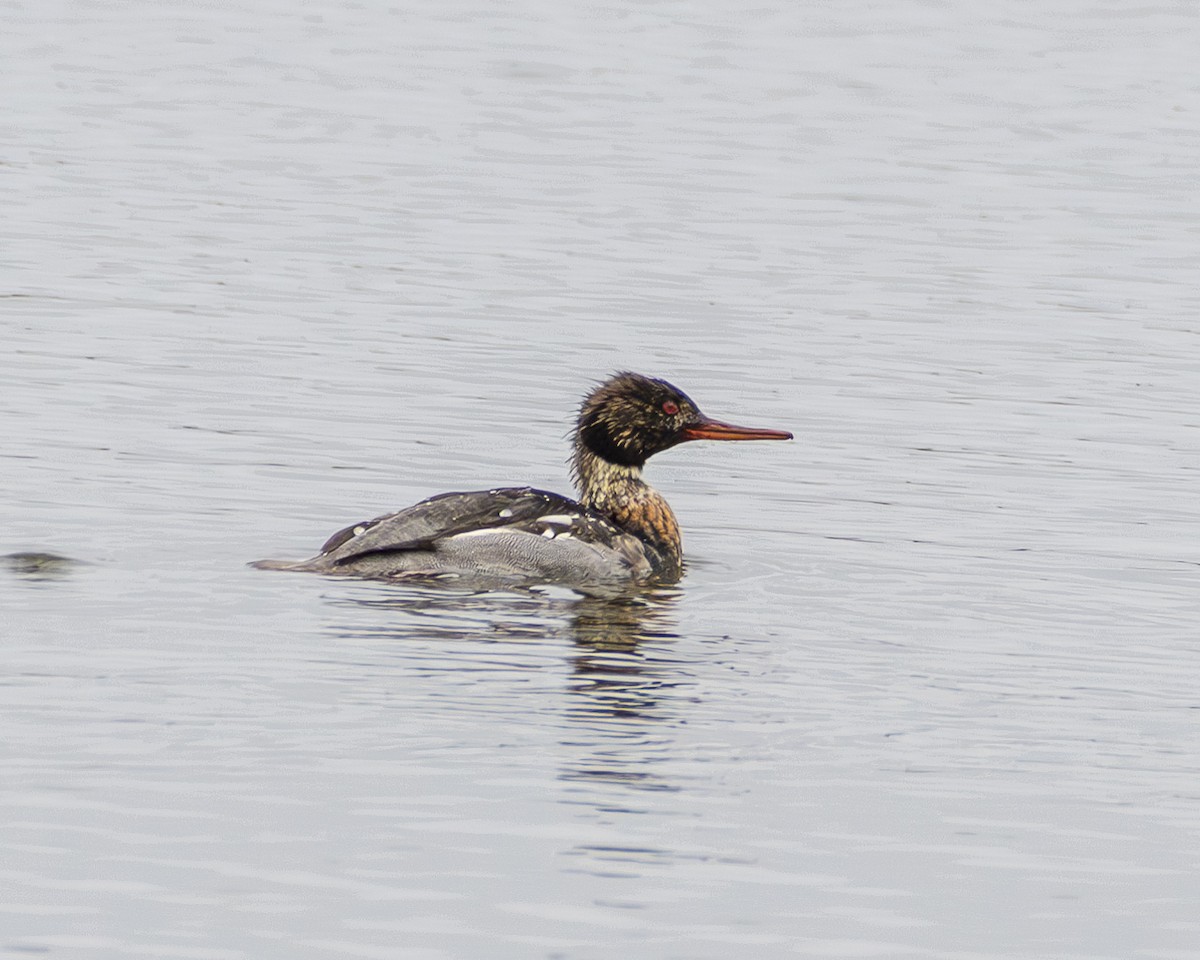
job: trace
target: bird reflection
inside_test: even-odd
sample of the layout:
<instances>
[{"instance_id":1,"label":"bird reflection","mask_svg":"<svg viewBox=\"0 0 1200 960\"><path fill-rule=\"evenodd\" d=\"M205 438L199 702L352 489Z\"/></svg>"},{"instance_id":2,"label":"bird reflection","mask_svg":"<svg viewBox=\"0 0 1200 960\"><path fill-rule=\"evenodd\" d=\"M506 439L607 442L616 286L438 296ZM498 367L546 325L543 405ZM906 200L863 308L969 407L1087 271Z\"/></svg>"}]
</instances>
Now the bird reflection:
<instances>
[{"instance_id":1,"label":"bird reflection","mask_svg":"<svg viewBox=\"0 0 1200 960\"><path fill-rule=\"evenodd\" d=\"M576 648L570 659L573 677L566 713L578 720L632 722L661 719L662 711L661 696L663 691L677 685L670 672L674 662L662 651L662 645L678 639L668 613L679 594L663 592L638 602L582 602L575 612L571 625L571 637Z\"/></svg>"},{"instance_id":2,"label":"bird reflection","mask_svg":"<svg viewBox=\"0 0 1200 960\"><path fill-rule=\"evenodd\" d=\"M670 654L678 635L673 609L682 593L671 587L606 598L551 592L466 592L429 588L382 594L375 589L358 596L344 594L331 601L338 606L400 614L330 627L340 638L360 641L421 642L426 652L431 641L519 644L523 653L569 642L566 659L571 671L562 702L553 712L565 720L562 745L571 748L559 778L581 784L614 785L637 790L677 790L653 771L673 742L669 727L682 721L677 712L690 699L679 691L689 685L687 662ZM505 667L546 664L536 656L504 657ZM602 801L579 796L591 790L578 790L567 801L596 805ZM439 669L457 669L463 665L458 657L438 662Z\"/></svg>"}]
</instances>

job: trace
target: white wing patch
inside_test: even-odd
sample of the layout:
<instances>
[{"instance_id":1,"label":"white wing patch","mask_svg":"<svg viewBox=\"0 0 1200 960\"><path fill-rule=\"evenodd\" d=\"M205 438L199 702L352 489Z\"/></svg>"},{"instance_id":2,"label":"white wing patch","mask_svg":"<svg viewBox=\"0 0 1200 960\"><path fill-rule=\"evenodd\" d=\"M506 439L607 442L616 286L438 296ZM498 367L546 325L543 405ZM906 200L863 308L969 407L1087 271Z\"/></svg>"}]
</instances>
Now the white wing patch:
<instances>
[{"instance_id":1,"label":"white wing patch","mask_svg":"<svg viewBox=\"0 0 1200 960\"><path fill-rule=\"evenodd\" d=\"M499 535L497 530L490 528L481 528L479 529L467 530L453 535L449 540L457 540L466 538L485 537L495 537Z\"/></svg>"}]
</instances>

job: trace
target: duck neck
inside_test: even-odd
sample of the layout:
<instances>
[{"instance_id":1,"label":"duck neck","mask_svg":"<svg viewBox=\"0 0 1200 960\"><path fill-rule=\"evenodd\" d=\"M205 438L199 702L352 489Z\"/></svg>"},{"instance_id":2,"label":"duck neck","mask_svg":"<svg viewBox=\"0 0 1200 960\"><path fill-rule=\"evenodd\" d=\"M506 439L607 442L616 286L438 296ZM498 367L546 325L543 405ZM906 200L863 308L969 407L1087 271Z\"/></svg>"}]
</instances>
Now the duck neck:
<instances>
[{"instance_id":1,"label":"duck neck","mask_svg":"<svg viewBox=\"0 0 1200 960\"><path fill-rule=\"evenodd\" d=\"M615 464L599 456L582 444L577 444L573 461L573 470L583 505L608 516L620 527L653 547L662 556L664 572L678 576L682 561L682 546L679 525L665 497L642 480L642 466Z\"/></svg>"}]
</instances>

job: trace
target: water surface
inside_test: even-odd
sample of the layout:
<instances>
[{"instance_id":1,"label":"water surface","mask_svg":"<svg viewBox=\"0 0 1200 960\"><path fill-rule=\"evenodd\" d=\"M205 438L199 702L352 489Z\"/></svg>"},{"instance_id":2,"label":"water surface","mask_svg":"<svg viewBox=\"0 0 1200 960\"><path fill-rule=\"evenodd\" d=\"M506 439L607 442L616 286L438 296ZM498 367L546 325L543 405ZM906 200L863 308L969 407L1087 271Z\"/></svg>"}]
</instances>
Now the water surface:
<instances>
[{"instance_id":1,"label":"water surface","mask_svg":"<svg viewBox=\"0 0 1200 960\"><path fill-rule=\"evenodd\" d=\"M1200 222L1195 184L1198 11L1185 2L1143 7L1091 2L731 6L716 3L351 5L13 3L0 38L6 89L0 375L0 550L69 558L1 567L0 955L84 958L534 958L918 957L930 960L1188 958L1200 945L1196 479ZM690 568L680 587L618 605L550 592L475 595L264 573L243 566L258 556L307 556L335 529L444 490L524 483L567 492L565 435L577 400L594 380L625 367L671 379L715 417L794 430L794 444L691 444L655 458L648 473L681 518Z\"/></svg>"}]
</instances>

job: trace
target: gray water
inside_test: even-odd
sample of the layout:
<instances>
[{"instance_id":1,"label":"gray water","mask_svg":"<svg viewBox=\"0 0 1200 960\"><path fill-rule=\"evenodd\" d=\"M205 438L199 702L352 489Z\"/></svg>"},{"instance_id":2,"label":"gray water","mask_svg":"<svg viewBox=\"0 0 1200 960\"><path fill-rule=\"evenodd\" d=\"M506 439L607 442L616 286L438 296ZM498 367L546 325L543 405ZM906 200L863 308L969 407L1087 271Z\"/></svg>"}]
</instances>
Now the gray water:
<instances>
[{"instance_id":1,"label":"gray water","mask_svg":"<svg viewBox=\"0 0 1200 960\"><path fill-rule=\"evenodd\" d=\"M570 958L1188 958L1200 957L1200 645L1196 631L1200 228L1200 7L1093 0L775 4L649 3L97 3L16 1L3 10L0 259L0 553L54 552L75 562L0 567L0 955L75 958ZM672 379L714 417L796 431L793 444L690 444L653 460L648 473L682 520L690 568L679 587L624 606L550 592L471 595L249 570L248 559L308 556L333 530L441 491L521 482L567 492L565 433L578 398L596 378L624 367Z\"/></svg>"}]
</instances>

